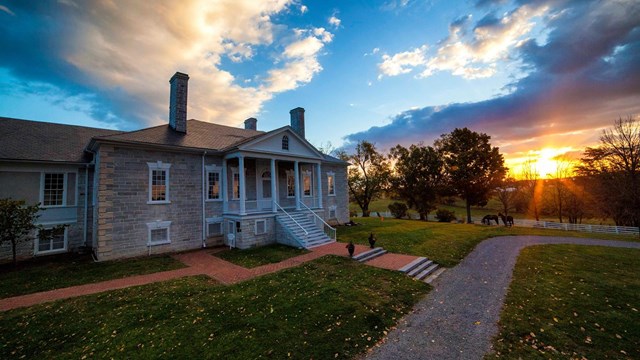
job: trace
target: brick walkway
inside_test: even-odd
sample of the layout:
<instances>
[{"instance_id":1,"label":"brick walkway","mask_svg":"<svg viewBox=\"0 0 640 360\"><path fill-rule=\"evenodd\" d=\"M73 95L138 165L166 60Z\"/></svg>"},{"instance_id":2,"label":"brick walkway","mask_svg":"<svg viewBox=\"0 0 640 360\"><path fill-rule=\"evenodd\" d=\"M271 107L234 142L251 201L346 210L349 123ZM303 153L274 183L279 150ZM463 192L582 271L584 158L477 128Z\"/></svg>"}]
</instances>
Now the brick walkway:
<instances>
[{"instance_id":1,"label":"brick walkway","mask_svg":"<svg viewBox=\"0 0 640 360\"><path fill-rule=\"evenodd\" d=\"M179 278L187 276L206 275L224 284L231 284L299 265L326 255L348 256L345 243L333 243L312 249L309 253L287 259L278 263L269 264L250 269L245 268L226 261L212 255L210 249L173 255L176 259L188 266L186 268L143 275L139 275L123 278L53 290L8 298L0 299L0 311L4 311L62 299L86 295ZM417 258L413 256L388 253L365 264L382 268L396 270ZM370 249L366 246L356 245L355 255Z\"/></svg>"}]
</instances>

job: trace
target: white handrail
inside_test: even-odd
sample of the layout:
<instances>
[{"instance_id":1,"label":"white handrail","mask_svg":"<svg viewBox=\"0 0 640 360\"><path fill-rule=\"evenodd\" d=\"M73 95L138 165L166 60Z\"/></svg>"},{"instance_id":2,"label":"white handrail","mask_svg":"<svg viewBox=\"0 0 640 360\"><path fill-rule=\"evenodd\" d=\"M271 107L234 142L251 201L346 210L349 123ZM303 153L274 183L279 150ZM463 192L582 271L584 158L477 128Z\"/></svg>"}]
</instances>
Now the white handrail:
<instances>
[{"instance_id":1,"label":"white handrail","mask_svg":"<svg viewBox=\"0 0 640 360\"><path fill-rule=\"evenodd\" d=\"M314 216L322 221L322 223L330 229L334 231L334 241L335 239L336 233L336 229L334 228L325 221L312 210L305 204L301 201L299 201L299 203L312 213Z\"/></svg>"},{"instance_id":2,"label":"white handrail","mask_svg":"<svg viewBox=\"0 0 640 360\"><path fill-rule=\"evenodd\" d=\"M307 235L308 237L308 232L285 210L276 202L274 200L275 205L281 210L299 227L304 231L306 237Z\"/></svg>"}]
</instances>

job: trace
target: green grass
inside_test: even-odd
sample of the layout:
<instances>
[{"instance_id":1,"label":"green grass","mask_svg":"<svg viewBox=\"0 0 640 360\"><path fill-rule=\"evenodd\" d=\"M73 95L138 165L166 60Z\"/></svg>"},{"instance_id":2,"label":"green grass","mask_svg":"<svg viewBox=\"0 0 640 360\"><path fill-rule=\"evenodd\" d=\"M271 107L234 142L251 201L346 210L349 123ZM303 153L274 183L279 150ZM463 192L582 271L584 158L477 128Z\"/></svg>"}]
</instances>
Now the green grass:
<instances>
[{"instance_id":1,"label":"green grass","mask_svg":"<svg viewBox=\"0 0 640 360\"><path fill-rule=\"evenodd\" d=\"M392 252L421 256L425 256L446 267L450 267L456 265L468 254L472 251L479 242L491 237L511 235L535 235L591 238L595 237L605 239L633 241L638 241L638 237L632 236L598 234L520 227L489 226L469 224L463 224L428 222L413 220L381 219L375 218L355 218L354 220L363 226L345 227L338 227L338 240L342 242L352 241L355 243L367 245L370 232L374 233L378 241L375 245L383 247Z\"/></svg>"},{"instance_id":2,"label":"green grass","mask_svg":"<svg viewBox=\"0 0 640 360\"><path fill-rule=\"evenodd\" d=\"M34 358L81 359L86 357L116 358L251 359L260 357L278 359L319 359L352 358L375 344L429 289L429 285L411 279L397 272L370 267L341 257L327 256L299 266L230 286L218 286L206 277L192 277L93 295L0 313L0 358Z\"/></svg>"},{"instance_id":3,"label":"green grass","mask_svg":"<svg viewBox=\"0 0 640 360\"><path fill-rule=\"evenodd\" d=\"M299 249L284 245L278 244L266 246L243 250L234 249L216 253L214 255L222 259L247 268L252 268L266 264L277 263L292 257L308 253L309 251L303 249Z\"/></svg>"},{"instance_id":4,"label":"green grass","mask_svg":"<svg viewBox=\"0 0 640 360\"><path fill-rule=\"evenodd\" d=\"M564 359L573 358L606 359L640 359L640 250L564 245L546 245L525 248L519 257L500 321L500 335L493 341L497 357L512 359Z\"/></svg>"},{"instance_id":5,"label":"green grass","mask_svg":"<svg viewBox=\"0 0 640 360\"><path fill-rule=\"evenodd\" d=\"M4 298L44 291L125 277L133 275L138 275L176 269L186 267L182 263L168 256L158 256L94 263L89 256L70 256L49 257L21 263L16 268L11 264L5 264L0 267L0 298Z\"/></svg>"}]
</instances>

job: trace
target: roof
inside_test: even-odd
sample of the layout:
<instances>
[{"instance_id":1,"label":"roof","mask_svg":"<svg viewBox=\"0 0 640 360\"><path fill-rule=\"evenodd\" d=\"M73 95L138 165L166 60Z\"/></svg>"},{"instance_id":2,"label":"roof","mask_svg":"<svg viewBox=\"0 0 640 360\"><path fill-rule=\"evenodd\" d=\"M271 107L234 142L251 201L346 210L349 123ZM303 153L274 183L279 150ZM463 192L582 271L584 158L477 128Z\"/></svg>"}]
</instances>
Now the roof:
<instances>
[{"instance_id":1,"label":"roof","mask_svg":"<svg viewBox=\"0 0 640 360\"><path fill-rule=\"evenodd\" d=\"M174 130L167 124L135 131L96 137L95 141L111 141L142 144L183 147L186 148L194 148L219 151L260 136L266 132L232 127L192 119L187 121L187 133L181 133Z\"/></svg>"},{"instance_id":2,"label":"roof","mask_svg":"<svg viewBox=\"0 0 640 360\"><path fill-rule=\"evenodd\" d=\"M46 161L82 163L90 161L84 150L93 137L117 134L121 131L51 123L0 117L0 159L31 161Z\"/></svg>"}]
</instances>

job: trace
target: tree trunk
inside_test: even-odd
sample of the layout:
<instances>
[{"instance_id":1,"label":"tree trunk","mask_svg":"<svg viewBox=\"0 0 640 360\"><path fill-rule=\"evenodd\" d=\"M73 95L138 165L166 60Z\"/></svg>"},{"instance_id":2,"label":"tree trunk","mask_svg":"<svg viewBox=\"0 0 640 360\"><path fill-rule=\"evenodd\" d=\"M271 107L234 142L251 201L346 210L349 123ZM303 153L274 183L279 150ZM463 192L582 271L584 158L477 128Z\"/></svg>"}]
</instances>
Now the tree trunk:
<instances>
[{"instance_id":1,"label":"tree trunk","mask_svg":"<svg viewBox=\"0 0 640 360\"><path fill-rule=\"evenodd\" d=\"M422 221L426 221L427 219L426 215L424 213L420 212L419 214L421 222Z\"/></svg>"},{"instance_id":2,"label":"tree trunk","mask_svg":"<svg viewBox=\"0 0 640 360\"><path fill-rule=\"evenodd\" d=\"M368 208L368 205L366 205L362 207L362 213L363 211L362 217L368 217L370 216L370 212Z\"/></svg>"},{"instance_id":3,"label":"tree trunk","mask_svg":"<svg viewBox=\"0 0 640 360\"><path fill-rule=\"evenodd\" d=\"M12 246L13 264L14 267L17 266L17 262L16 249L17 245L16 241L12 239L11 242Z\"/></svg>"},{"instance_id":4,"label":"tree trunk","mask_svg":"<svg viewBox=\"0 0 640 360\"><path fill-rule=\"evenodd\" d=\"M467 223L471 223L472 222L471 215L471 207L470 203L468 199L466 199L466 205L467 219Z\"/></svg>"}]
</instances>

